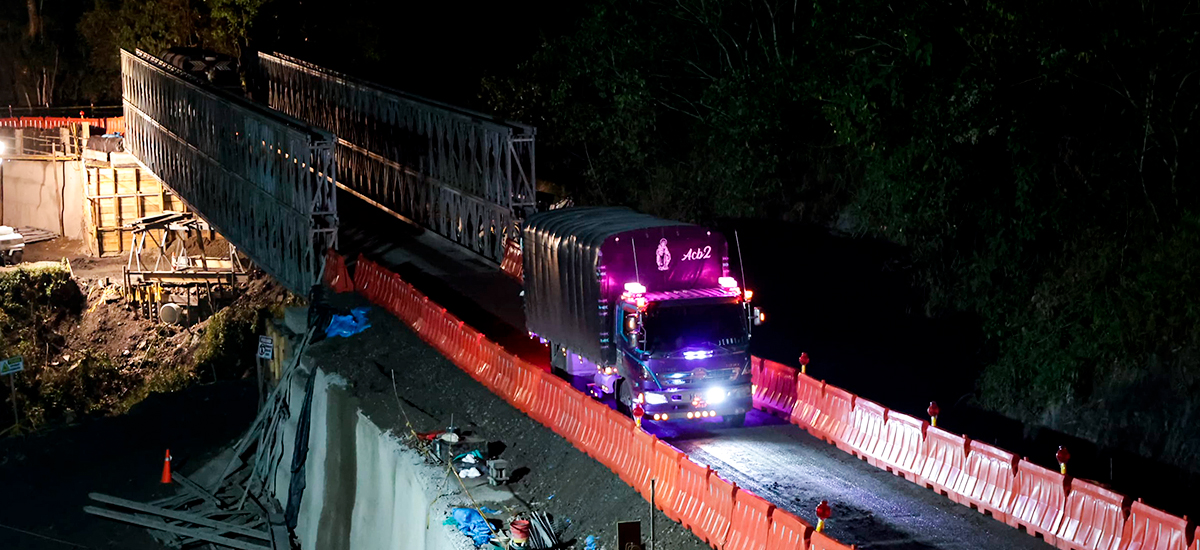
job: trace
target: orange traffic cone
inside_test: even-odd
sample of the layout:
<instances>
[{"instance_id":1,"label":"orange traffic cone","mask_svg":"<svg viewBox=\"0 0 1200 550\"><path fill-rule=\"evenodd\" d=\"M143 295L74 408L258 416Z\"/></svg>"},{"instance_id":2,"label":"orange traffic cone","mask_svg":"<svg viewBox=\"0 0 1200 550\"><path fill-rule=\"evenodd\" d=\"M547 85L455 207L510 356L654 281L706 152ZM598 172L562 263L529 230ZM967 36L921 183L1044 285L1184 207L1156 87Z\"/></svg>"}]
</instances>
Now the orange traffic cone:
<instances>
[{"instance_id":1,"label":"orange traffic cone","mask_svg":"<svg viewBox=\"0 0 1200 550\"><path fill-rule=\"evenodd\" d=\"M166 451L163 468L162 472L161 483L168 484L172 482L171 467L170 469L171 456L168 448Z\"/></svg>"}]
</instances>

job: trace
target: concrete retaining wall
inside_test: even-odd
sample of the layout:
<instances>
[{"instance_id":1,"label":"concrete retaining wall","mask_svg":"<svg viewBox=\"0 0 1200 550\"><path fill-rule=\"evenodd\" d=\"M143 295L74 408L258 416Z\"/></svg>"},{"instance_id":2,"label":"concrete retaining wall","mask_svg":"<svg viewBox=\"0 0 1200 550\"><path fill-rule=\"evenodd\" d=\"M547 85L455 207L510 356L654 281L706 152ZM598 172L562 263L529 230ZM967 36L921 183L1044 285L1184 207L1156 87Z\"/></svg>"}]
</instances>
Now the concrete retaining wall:
<instances>
[{"instance_id":1,"label":"concrete retaining wall","mask_svg":"<svg viewBox=\"0 0 1200 550\"><path fill-rule=\"evenodd\" d=\"M346 389L344 380L317 369L312 401L308 452L305 473L306 486L302 497L296 533L302 548L316 550L379 550L401 548L416 550L468 550L475 546L454 527L441 524L453 507L470 505L444 469L428 464L419 452L403 445L394 435L379 428L359 410L355 400ZM273 492L281 507L287 508L293 449L306 389L308 368L302 364L289 385L289 415L281 430L281 441L272 454L276 468Z\"/></svg>"},{"instance_id":2,"label":"concrete retaining wall","mask_svg":"<svg viewBox=\"0 0 1200 550\"><path fill-rule=\"evenodd\" d=\"M58 232L60 228L60 215L65 236L72 239L83 239L85 232L83 218L83 191L86 178L82 163L78 161L11 160L3 162L1 184L2 192L3 224L11 226L28 226Z\"/></svg>"}]
</instances>

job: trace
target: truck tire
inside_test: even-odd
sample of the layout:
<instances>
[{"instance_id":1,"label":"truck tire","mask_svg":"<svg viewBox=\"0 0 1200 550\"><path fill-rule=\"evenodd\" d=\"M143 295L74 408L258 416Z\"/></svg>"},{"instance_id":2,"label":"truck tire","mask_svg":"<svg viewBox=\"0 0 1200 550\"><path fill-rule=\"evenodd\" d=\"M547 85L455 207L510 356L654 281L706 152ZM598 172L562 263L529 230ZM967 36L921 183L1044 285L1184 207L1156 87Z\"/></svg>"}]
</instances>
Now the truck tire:
<instances>
[{"instance_id":1,"label":"truck tire","mask_svg":"<svg viewBox=\"0 0 1200 550\"><path fill-rule=\"evenodd\" d=\"M723 417L725 427L734 428L739 428L744 426L746 413L742 413L735 415L728 415Z\"/></svg>"},{"instance_id":2,"label":"truck tire","mask_svg":"<svg viewBox=\"0 0 1200 550\"><path fill-rule=\"evenodd\" d=\"M564 348L552 341L548 341L550 353L550 362L554 376L567 380L571 378L566 370L566 357L563 352Z\"/></svg>"},{"instance_id":3,"label":"truck tire","mask_svg":"<svg viewBox=\"0 0 1200 550\"><path fill-rule=\"evenodd\" d=\"M614 393L614 398L616 405L616 410L623 415L632 417L631 407L632 401L632 396L628 381L623 378L617 381L617 387Z\"/></svg>"},{"instance_id":4,"label":"truck tire","mask_svg":"<svg viewBox=\"0 0 1200 550\"><path fill-rule=\"evenodd\" d=\"M19 250L12 253L11 262L14 266L23 262L23 250Z\"/></svg>"}]
</instances>

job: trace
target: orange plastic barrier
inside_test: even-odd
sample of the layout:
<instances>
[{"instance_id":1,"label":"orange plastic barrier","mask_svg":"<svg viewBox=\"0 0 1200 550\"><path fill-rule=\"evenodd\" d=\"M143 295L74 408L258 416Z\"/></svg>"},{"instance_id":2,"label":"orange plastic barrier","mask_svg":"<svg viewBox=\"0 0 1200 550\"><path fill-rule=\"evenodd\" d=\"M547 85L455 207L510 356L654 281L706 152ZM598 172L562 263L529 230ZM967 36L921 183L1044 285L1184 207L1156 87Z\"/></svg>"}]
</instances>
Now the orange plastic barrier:
<instances>
[{"instance_id":1,"label":"orange plastic barrier","mask_svg":"<svg viewBox=\"0 0 1200 550\"><path fill-rule=\"evenodd\" d=\"M813 423L814 436L820 437L831 443L838 443L840 448L844 443L843 437L851 421L852 412L856 396L840 388L833 386L826 385L821 404Z\"/></svg>"},{"instance_id":2,"label":"orange plastic barrier","mask_svg":"<svg viewBox=\"0 0 1200 550\"><path fill-rule=\"evenodd\" d=\"M770 533L767 541L766 550L793 550L803 548L812 531L813 527L803 520L783 510L775 509L771 515Z\"/></svg>"},{"instance_id":3,"label":"orange plastic barrier","mask_svg":"<svg viewBox=\"0 0 1200 550\"><path fill-rule=\"evenodd\" d=\"M854 456L863 458L873 465L878 465L878 457L882 455L882 442L886 437L885 426L887 418L888 410L883 406L868 400L857 398L854 401L854 406L850 417L851 421L838 446L849 452Z\"/></svg>"},{"instance_id":4,"label":"orange plastic barrier","mask_svg":"<svg viewBox=\"0 0 1200 550\"><path fill-rule=\"evenodd\" d=\"M853 550L858 547L852 545L845 545L836 541L824 534L814 532L810 535L808 550Z\"/></svg>"},{"instance_id":5,"label":"orange plastic barrier","mask_svg":"<svg viewBox=\"0 0 1200 550\"><path fill-rule=\"evenodd\" d=\"M655 444L658 438L640 429L632 429L633 437L630 451L631 465L627 482L636 490L640 492L646 500L650 501L650 481L654 474L653 470L656 456Z\"/></svg>"},{"instance_id":6,"label":"orange plastic barrier","mask_svg":"<svg viewBox=\"0 0 1200 550\"><path fill-rule=\"evenodd\" d=\"M530 416L539 422L550 427L554 426L555 421L554 417L556 404L555 397L560 389L561 381L551 375L544 372L538 372L539 380L535 385L536 391L533 396Z\"/></svg>"},{"instance_id":7,"label":"orange plastic barrier","mask_svg":"<svg viewBox=\"0 0 1200 550\"><path fill-rule=\"evenodd\" d=\"M624 466L624 462L627 446L623 444L623 440L631 438L630 429L632 422L614 410L607 407L600 407L601 414L598 420L600 427L597 433L597 459L615 472L620 472Z\"/></svg>"},{"instance_id":8,"label":"orange plastic barrier","mask_svg":"<svg viewBox=\"0 0 1200 550\"><path fill-rule=\"evenodd\" d=\"M655 441L655 457L653 469L655 505L674 521L680 521L677 507L679 496L679 478L681 467L680 463L683 458L683 454L664 441L659 440Z\"/></svg>"},{"instance_id":9,"label":"orange plastic barrier","mask_svg":"<svg viewBox=\"0 0 1200 550\"><path fill-rule=\"evenodd\" d=\"M109 133L124 131L124 117L98 118L57 117L11 117L7 118L0 118L0 127L51 129L87 122L91 126L103 128Z\"/></svg>"},{"instance_id":10,"label":"orange plastic barrier","mask_svg":"<svg viewBox=\"0 0 1200 550\"><path fill-rule=\"evenodd\" d=\"M1148 506L1139 499L1132 504L1129 517L1126 521L1122 540L1126 542L1128 550L1187 550L1187 520Z\"/></svg>"},{"instance_id":11,"label":"orange plastic barrier","mask_svg":"<svg viewBox=\"0 0 1200 550\"><path fill-rule=\"evenodd\" d=\"M955 484L952 499L961 504L976 508L982 513L989 513L999 521L1007 521L1007 511L1011 508L1014 488L1017 458L1013 454L993 446L976 441L969 441L965 465Z\"/></svg>"},{"instance_id":12,"label":"orange plastic barrier","mask_svg":"<svg viewBox=\"0 0 1200 550\"><path fill-rule=\"evenodd\" d=\"M537 397L541 379L541 371L529 365L522 363L518 369L516 375L512 404L521 411L531 416L534 401Z\"/></svg>"},{"instance_id":13,"label":"orange plastic barrier","mask_svg":"<svg viewBox=\"0 0 1200 550\"><path fill-rule=\"evenodd\" d=\"M640 489L638 482L638 473L641 466L640 458L637 454L640 444L636 438L635 432L644 432L630 424L623 427L622 437L616 439L617 448L616 453L618 467L614 470L622 480L636 490Z\"/></svg>"},{"instance_id":14,"label":"orange plastic barrier","mask_svg":"<svg viewBox=\"0 0 1200 550\"><path fill-rule=\"evenodd\" d=\"M703 520L708 502L708 478L711 471L708 466L697 464L684 455L679 462L680 470L678 479L679 491L676 507L681 524L694 532L700 533L700 526Z\"/></svg>"},{"instance_id":15,"label":"orange plastic barrier","mask_svg":"<svg viewBox=\"0 0 1200 550\"><path fill-rule=\"evenodd\" d=\"M345 259L331 248L327 250L325 269L325 281L331 289L338 293L351 292L355 289L346 267Z\"/></svg>"},{"instance_id":16,"label":"orange plastic barrier","mask_svg":"<svg viewBox=\"0 0 1200 550\"><path fill-rule=\"evenodd\" d=\"M947 495L952 492L960 473L963 469L966 461L967 441L965 437L945 431L935 427L929 427L926 432L924 451L924 464L920 476L921 482L927 487Z\"/></svg>"},{"instance_id":17,"label":"orange plastic barrier","mask_svg":"<svg viewBox=\"0 0 1200 550\"><path fill-rule=\"evenodd\" d=\"M523 281L523 267L522 250L518 242L511 239L506 241L505 254L501 264L501 270L505 273L519 281Z\"/></svg>"},{"instance_id":18,"label":"orange plastic barrier","mask_svg":"<svg viewBox=\"0 0 1200 550\"><path fill-rule=\"evenodd\" d=\"M770 516L775 507L771 504L754 494L739 489L734 492L734 508L728 538L722 549L727 550L766 550L767 542L770 532Z\"/></svg>"},{"instance_id":19,"label":"orange plastic barrier","mask_svg":"<svg viewBox=\"0 0 1200 550\"><path fill-rule=\"evenodd\" d=\"M824 403L826 384L822 381L818 381L804 374L797 374L796 383L796 396L790 421L803 428L816 437L822 437L816 426L820 411Z\"/></svg>"},{"instance_id":20,"label":"orange plastic barrier","mask_svg":"<svg viewBox=\"0 0 1200 550\"><path fill-rule=\"evenodd\" d=\"M1055 534L1058 548L1066 550L1115 550L1123 547L1121 536L1123 532L1125 520L1125 505L1126 497L1088 482L1072 479L1069 485L1069 489L1062 519Z\"/></svg>"},{"instance_id":21,"label":"orange plastic barrier","mask_svg":"<svg viewBox=\"0 0 1200 550\"><path fill-rule=\"evenodd\" d=\"M366 258L360 258L356 268L354 283L355 283L355 290L373 303L380 303L378 299L379 295L377 287L381 279L382 271L377 264Z\"/></svg>"},{"instance_id":22,"label":"orange plastic barrier","mask_svg":"<svg viewBox=\"0 0 1200 550\"><path fill-rule=\"evenodd\" d=\"M796 385L797 371L787 366L776 362L755 357L751 361L759 364L758 379L752 380L755 389L754 394L754 406L768 413L787 419L791 417L793 405L796 398Z\"/></svg>"},{"instance_id":23,"label":"orange plastic barrier","mask_svg":"<svg viewBox=\"0 0 1200 550\"><path fill-rule=\"evenodd\" d=\"M1065 506L1066 496L1066 486L1064 476L1060 473L1034 464L1022 459L1018 463L1014 496L1010 511L1006 517L1006 522L1013 527L1023 527L1028 533L1041 536L1050 544L1054 544L1056 540L1054 534L1058 526L1059 515Z\"/></svg>"},{"instance_id":24,"label":"orange plastic barrier","mask_svg":"<svg viewBox=\"0 0 1200 550\"><path fill-rule=\"evenodd\" d=\"M888 411L886 430L886 438L879 449L879 457L877 465L914 483L918 482L919 476L924 464L925 455L923 451L925 433L928 427L927 422L893 411Z\"/></svg>"},{"instance_id":25,"label":"orange plastic barrier","mask_svg":"<svg viewBox=\"0 0 1200 550\"><path fill-rule=\"evenodd\" d=\"M734 509L734 495L737 490L736 485L720 477L714 472L709 475L707 504L699 528L696 533L710 545L715 548L723 547L728 537Z\"/></svg>"}]
</instances>

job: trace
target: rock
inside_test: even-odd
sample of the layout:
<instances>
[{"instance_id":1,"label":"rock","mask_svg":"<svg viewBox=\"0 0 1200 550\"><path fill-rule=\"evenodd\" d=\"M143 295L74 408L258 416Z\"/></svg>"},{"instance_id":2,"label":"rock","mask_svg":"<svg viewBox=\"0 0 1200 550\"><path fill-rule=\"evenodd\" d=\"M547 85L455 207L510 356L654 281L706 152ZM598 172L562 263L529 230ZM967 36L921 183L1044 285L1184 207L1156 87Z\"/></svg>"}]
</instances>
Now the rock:
<instances>
[{"instance_id":1,"label":"rock","mask_svg":"<svg viewBox=\"0 0 1200 550\"><path fill-rule=\"evenodd\" d=\"M129 356L131 352L130 351L129 349L125 349L122 353L122 356Z\"/></svg>"}]
</instances>

